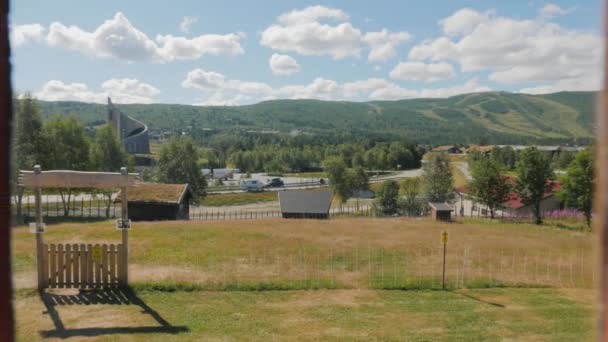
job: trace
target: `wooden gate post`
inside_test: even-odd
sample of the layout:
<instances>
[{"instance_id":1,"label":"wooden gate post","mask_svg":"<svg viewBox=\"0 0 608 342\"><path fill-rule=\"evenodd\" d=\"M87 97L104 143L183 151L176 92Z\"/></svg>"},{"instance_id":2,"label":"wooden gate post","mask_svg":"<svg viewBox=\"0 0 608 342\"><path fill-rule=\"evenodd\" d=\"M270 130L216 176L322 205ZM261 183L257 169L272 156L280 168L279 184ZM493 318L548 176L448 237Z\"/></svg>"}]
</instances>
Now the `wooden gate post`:
<instances>
[{"instance_id":1,"label":"wooden gate post","mask_svg":"<svg viewBox=\"0 0 608 342\"><path fill-rule=\"evenodd\" d=\"M130 228L125 226L128 221L128 208L127 195L128 173L126 167L121 167L121 173L125 178L125 186L122 187L121 192L121 201L122 213L121 218L123 221L122 235L123 255L122 261L123 263L122 268L124 271L123 278L121 281L121 286L128 286L128 263L129 256L128 237L128 232Z\"/></svg>"},{"instance_id":2,"label":"wooden gate post","mask_svg":"<svg viewBox=\"0 0 608 342\"><path fill-rule=\"evenodd\" d=\"M44 278L43 266L44 264L43 245L44 243L42 234L43 232L42 209L41 206L41 188L36 186L35 193L35 212L36 220L35 224L36 244L37 268L37 277L38 289L41 290L46 287L46 281ZM40 165L34 165L34 171L36 175L41 175L41 169Z\"/></svg>"}]
</instances>

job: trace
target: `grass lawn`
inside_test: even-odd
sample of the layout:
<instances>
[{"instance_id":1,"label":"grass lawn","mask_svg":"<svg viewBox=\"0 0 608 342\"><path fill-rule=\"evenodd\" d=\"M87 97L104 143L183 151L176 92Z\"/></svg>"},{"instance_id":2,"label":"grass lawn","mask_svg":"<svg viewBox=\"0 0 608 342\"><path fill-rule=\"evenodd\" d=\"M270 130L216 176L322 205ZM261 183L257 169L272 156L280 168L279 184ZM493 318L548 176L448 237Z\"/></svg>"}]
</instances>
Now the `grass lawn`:
<instances>
[{"instance_id":1,"label":"grass lawn","mask_svg":"<svg viewBox=\"0 0 608 342\"><path fill-rule=\"evenodd\" d=\"M440 288L441 262L440 232L447 230L451 234L447 255L448 287L527 286L588 287L593 284L592 259L592 233L581 231L578 223L561 221L540 226L474 219L449 224L417 219L344 218L323 221L274 219L210 221L134 222L130 235L130 279L136 283L189 284L202 289L305 289L314 288L397 289ZM85 224L68 224L48 225L44 238L47 243L118 243L121 235L115 229L113 220ZM18 287L33 287L35 283L35 239L26 227L14 228L13 242L15 282Z\"/></svg>"},{"instance_id":2,"label":"grass lawn","mask_svg":"<svg viewBox=\"0 0 608 342\"><path fill-rule=\"evenodd\" d=\"M592 261L593 234L578 229L579 222L551 222L541 226L472 219L449 224L416 219L385 219L352 218L321 221L272 219L205 222L134 222L130 234L130 279L135 296L126 302L105 293L86 300L75 290L53 289L41 299L35 290L35 238L24 226L13 229L13 259L18 339L24 342L43 338L96 337L100 340L138 340L165 341L179 338L185 340L257 341L276 340L317 341L430 341L493 340L556 341L591 340L594 301ZM112 220L94 223L49 225L44 236L46 243L63 242L115 243L121 240ZM444 229L450 233L447 255L447 291L440 291L441 253L440 235Z\"/></svg>"},{"instance_id":3,"label":"grass lawn","mask_svg":"<svg viewBox=\"0 0 608 342\"><path fill-rule=\"evenodd\" d=\"M236 292L183 291L166 292L142 289L135 292L137 301L128 305L98 304L81 304L72 297L56 296L52 298L72 298L70 304L44 306L38 295L31 291L19 291L16 301L17 341L35 341L47 337L81 339L90 336L99 340L126 341L144 340L151 341L183 340L188 341L445 341L592 341L594 292L587 290L526 289L484 289L449 291L412 291L346 290Z\"/></svg>"},{"instance_id":4,"label":"grass lawn","mask_svg":"<svg viewBox=\"0 0 608 342\"><path fill-rule=\"evenodd\" d=\"M277 193L273 191L266 191L264 192L257 192L237 193L215 194L209 194L204 198L202 199L201 204L203 206L215 206L238 205L249 204L261 202L277 201L278 197Z\"/></svg>"},{"instance_id":5,"label":"grass lawn","mask_svg":"<svg viewBox=\"0 0 608 342\"><path fill-rule=\"evenodd\" d=\"M456 164L450 162L450 166L453 174L454 183L454 187L457 188L464 186L468 184L468 179L467 181L466 177L462 171Z\"/></svg>"}]
</instances>

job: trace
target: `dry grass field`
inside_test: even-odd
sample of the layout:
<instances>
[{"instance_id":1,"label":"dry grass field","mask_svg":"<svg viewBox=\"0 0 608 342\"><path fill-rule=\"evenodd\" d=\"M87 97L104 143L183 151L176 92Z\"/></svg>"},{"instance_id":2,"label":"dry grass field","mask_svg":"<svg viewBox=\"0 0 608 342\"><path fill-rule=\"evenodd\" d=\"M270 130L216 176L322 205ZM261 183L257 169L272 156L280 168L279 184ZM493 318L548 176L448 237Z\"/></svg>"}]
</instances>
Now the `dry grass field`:
<instances>
[{"instance_id":1,"label":"dry grass field","mask_svg":"<svg viewBox=\"0 0 608 342\"><path fill-rule=\"evenodd\" d=\"M450 235L447 251L447 266L448 282L451 287L473 287L494 286L500 283L512 286L535 285L567 287L590 287L594 279L592 260L592 236L588 232L569 229L563 222L540 226L471 219L452 223L439 223L424 219L374 219L353 218L322 221L271 219L204 222L135 222L130 236L132 280L136 282L168 282L191 283L207 288L262 286L285 288L327 287L338 288L437 288L441 270L441 232L446 229ZM92 243L110 243L119 241L120 235L114 228L113 221L85 224L70 224L50 225L44 236L47 242ZM35 266L34 237L24 228L14 229L14 263L18 287L32 287Z\"/></svg>"},{"instance_id":2,"label":"dry grass field","mask_svg":"<svg viewBox=\"0 0 608 342\"><path fill-rule=\"evenodd\" d=\"M34 237L24 226L14 229L13 242L18 336L21 341L68 337L123 341L144 339L164 341L172 339L238 341L278 340L325 341L342 340L365 341L490 340L557 341L590 340L593 321L593 235L577 229L578 222L554 222L540 226L483 220L468 220L451 223L440 223L417 219L384 219L346 218L323 221L274 219L245 221L188 222L134 222L130 235L132 292L127 295L80 293L73 290L51 289L41 297L35 290ZM116 243L121 238L112 221L85 224L50 224L44 238L48 242ZM450 233L447 252L447 291L441 291L441 233L444 229Z\"/></svg>"}]
</instances>

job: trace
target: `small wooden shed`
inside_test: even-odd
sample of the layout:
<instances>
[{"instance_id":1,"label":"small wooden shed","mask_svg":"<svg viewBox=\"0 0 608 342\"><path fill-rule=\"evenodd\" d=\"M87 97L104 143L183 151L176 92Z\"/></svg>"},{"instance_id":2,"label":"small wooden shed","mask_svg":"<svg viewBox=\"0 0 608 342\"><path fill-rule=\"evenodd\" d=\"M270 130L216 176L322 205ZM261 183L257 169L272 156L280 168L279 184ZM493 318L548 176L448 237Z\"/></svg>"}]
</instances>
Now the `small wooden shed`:
<instances>
[{"instance_id":1,"label":"small wooden shed","mask_svg":"<svg viewBox=\"0 0 608 342\"><path fill-rule=\"evenodd\" d=\"M433 220L438 221L451 221L451 213L453 210L450 206L445 203L436 203L430 202L428 203L431 208L431 215Z\"/></svg>"},{"instance_id":2,"label":"small wooden shed","mask_svg":"<svg viewBox=\"0 0 608 342\"><path fill-rule=\"evenodd\" d=\"M307 191L296 190L292 191L279 191L279 200L283 219L284 218L307 218L328 219L333 195L332 191Z\"/></svg>"},{"instance_id":3,"label":"small wooden shed","mask_svg":"<svg viewBox=\"0 0 608 342\"><path fill-rule=\"evenodd\" d=\"M134 187L129 187L127 191L128 195L128 204L129 218L134 221L174 220L189 220L189 207L192 194L187 184L140 183ZM120 202L120 194L115 202Z\"/></svg>"}]
</instances>

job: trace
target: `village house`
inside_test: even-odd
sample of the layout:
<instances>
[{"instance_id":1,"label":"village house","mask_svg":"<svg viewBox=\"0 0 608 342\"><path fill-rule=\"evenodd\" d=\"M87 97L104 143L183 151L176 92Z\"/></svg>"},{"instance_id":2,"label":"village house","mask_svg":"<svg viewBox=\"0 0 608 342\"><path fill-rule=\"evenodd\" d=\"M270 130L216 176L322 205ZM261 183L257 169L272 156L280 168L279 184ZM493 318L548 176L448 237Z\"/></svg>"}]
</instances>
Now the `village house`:
<instances>
[{"instance_id":1,"label":"village house","mask_svg":"<svg viewBox=\"0 0 608 342\"><path fill-rule=\"evenodd\" d=\"M476 201L474 197L470 195L466 187L461 187L456 190L456 200L453 204L454 211L456 216L479 217L490 217L490 212L487 206ZM507 201L502 203L501 207L495 210L495 217L520 216L531 215L534 211L533 205L525 205L522 201L521 197L515 192L511 192ZM541 203L541 212L563 209L563 204L556 194L556 191L560 189L559 182L551 181L552 189L546 193Z\"/></svg>"},{"instance_id":2,"label":"village house","mask_svg":"<svg viewBox=\"0 0 608 342\"><path fill-rule=\"evenodd\" d=\"M459 154L463 153L460 147L453 145L441 145L443 146L438 146L432 149L431 152L437 152L449 154Z\"/></svg>"},{"instance_id":3,"label":"village house","mask_svg":"<svg viewBox=\"0 0 608 342\"><path fill-rule=\"evenodd\" d=\"M187 184L142 183L142 182L133 187L129 187L127 191L128 203L128 214L130 219L135 221L174 220L189 220L189 207L192 194ZM120 193L115 200L117 203L121 201Z\"/></svg>"}]
</instances>

